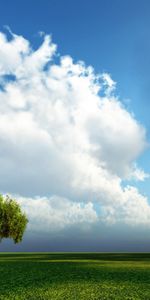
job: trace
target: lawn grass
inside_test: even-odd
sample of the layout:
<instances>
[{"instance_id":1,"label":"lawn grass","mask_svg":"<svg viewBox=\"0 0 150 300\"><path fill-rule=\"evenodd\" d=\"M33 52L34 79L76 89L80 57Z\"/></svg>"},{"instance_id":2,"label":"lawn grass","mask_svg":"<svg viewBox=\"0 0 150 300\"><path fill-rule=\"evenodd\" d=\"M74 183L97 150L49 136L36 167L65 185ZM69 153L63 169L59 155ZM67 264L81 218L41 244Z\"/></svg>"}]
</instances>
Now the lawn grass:
<instances>
[{"instance_id":1,"label":"lawn grass","mask_svg":"<svg viewBox=\"0 0 150 300\"><path fill-rule=\"evenodd\" d=\"M47 300L100 300L106 299L110 300L125 299L141 299L150 300L150 254L143 253L137 254L132 253L124 254L117 253L113 254L95 253L0 253L0 300L36 300L40 299Z\"/></svg>"}]
</instances>

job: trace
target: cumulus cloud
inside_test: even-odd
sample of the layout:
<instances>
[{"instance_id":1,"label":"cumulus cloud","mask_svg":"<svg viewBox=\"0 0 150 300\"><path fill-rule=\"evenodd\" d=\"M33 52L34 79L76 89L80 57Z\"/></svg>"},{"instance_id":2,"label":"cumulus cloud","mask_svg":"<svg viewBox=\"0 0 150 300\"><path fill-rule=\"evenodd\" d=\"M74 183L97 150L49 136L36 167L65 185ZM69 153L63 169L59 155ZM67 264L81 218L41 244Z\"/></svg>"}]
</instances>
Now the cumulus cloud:
<instances>
[{"instance_id":1,"label":"cumulus cloud","mask_svg":"<svg viewBox=\"0 0 150 300\"><path fill-rule=\"evenodd\" d=\"M36 218L40 217L41 227L46 223L47 228L56 227L60 229L73 224L100 222L106 222L110 223L123 222L130 224L150 224L150 207L147 198L141 195L137 189L130 185L122 188L124 180L144 180L147 175L144 171L137 167L136 160L147 146L145 129L135 118L132 114L127 111L121 102L115 95L115 83L109 74L96 74L91 66L87 67L83 61L76 62L69 56L60 57L59 63L55 63L55 58L57 47L52 41L50 35L45 35L40 47L34 51L28 40L15 34L8 40L6 35L0 32L0 164L0 192L20 195L20 200L31 219L31 227L36 229Z\"/></svg>"},{"instance_id":2,"label":"cumulus cloud","mask_svg":"<svg viewBox=\"0 0 150 300\"><path fill-rule=\"evenodd\" d=\"M53 196L49 198L44 197L32 199L32 198L17 197L19 202L28 216L29 220L29 230L36 231L46 231L50 232L62 230L67 227L79 226L85 230L85 226L90 226L88 225L98 221L98 217L93 207L93 203L90 202L86 203L80 203L69 201L68 199L56 196Z\"/></svg>"}]
</instances>

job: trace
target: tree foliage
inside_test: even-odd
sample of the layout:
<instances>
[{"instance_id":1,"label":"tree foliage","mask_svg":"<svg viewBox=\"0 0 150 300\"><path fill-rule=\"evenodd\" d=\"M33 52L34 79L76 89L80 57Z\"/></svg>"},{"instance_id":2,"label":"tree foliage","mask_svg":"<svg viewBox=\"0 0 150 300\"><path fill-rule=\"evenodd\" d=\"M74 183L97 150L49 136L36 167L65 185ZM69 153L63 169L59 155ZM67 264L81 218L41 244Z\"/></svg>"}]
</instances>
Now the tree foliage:
<instances>
[{"instance_id":1,"label":"tree foliage","mask_svg":"<svg viewBox=\"0 0 150 300\"><path fill-rule=\"evenodd\" d=\"M0 195L0 240L2 240L4 238L12 238L14 242L14 243L18 243L22 241L23 234L26 228L26 226L28 222L28 220L26 216L22 211L20 206L15 200L8 196L4 197L5 196Z\"/></svg>"}]
</instances>

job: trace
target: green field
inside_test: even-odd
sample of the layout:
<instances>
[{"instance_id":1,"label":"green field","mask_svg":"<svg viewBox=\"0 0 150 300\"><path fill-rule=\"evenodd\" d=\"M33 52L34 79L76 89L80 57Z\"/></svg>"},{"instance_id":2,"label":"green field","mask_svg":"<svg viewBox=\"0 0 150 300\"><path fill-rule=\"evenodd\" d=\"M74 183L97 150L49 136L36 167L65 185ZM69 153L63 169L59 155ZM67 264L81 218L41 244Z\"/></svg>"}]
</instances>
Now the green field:
<instances>
[{"instance_id":1,"label":"green field","mask_svg":"<svg viewBox=\"0 0 150 300\"><path fill-rule=\"evenodd\" d=\"M54 300L52 299L61 300L65 299L72 300L82 300L123 299L141 299L150 300L150 254L122 254L118 253L114 254L94 253L10 253L0 253L0 299L2 300L6 299L31 300L45 299Z\"/></svg>"}]
</instances>

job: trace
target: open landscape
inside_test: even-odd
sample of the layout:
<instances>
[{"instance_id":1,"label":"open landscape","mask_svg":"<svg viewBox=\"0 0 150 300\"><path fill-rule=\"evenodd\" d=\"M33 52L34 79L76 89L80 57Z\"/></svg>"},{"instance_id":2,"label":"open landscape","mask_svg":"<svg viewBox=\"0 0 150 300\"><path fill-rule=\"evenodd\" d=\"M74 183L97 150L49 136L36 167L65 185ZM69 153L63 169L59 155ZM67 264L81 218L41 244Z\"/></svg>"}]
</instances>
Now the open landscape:
<instances>
[{"instance_id":1,"label":"open landscape","mask_svg":"<svg viewBox=\"0 0 150 300\"><path fill-rule=\"evenodd\" d=\"M0 253L0 300L13 300L11 299L19 300L50 299L61 300L65 299L72 300L79 299L83 300L114 299L114 300L121 299L146 299L144 300L150 299L150 254L145 253L130 253L126 254L116 253L112 254L96 253Z\"/></svg>"}]
</instances>

